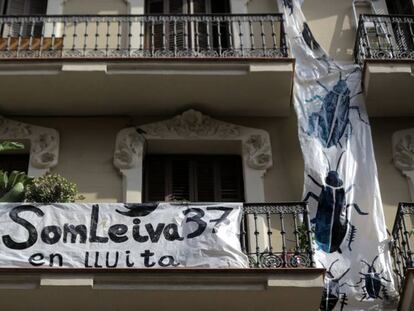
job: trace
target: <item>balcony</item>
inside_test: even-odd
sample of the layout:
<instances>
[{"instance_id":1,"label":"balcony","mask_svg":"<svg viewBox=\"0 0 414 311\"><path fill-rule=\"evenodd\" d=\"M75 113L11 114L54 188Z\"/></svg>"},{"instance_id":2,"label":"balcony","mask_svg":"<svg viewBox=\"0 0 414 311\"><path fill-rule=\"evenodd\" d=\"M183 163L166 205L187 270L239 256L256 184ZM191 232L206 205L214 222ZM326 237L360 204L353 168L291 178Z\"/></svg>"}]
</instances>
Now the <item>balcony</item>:
<instances>
[{"instance_id":1,"label":"balcony","mask_svg":"<svg viewBox=\"0 0 414 311\"><path fill-rule=\"evenodd\" d=\"M184 109L190 105L196 108L225 115L266 116L289 115L294 62L289 57L281 14L250 14L246 15L191 15L33 16L0 16L0 83L3 87L0 108L3 113L12 114L47 115L97 115L142 113L149 115L172 113ZM28 92L32 97L27 101Z\"/></svg>"},{"instance_id":2,"label":"balcony","mask_svg":"<svg viewBox=\"0 0 414 311\"><path fill-rule=\"evenodd\" d=\"M114 305L123 310L136 310L137 305L146 310L159 310L173 306L177 310L216 310L273 310L276 304L285 310L317 310L322 296L324 270L314 268L310 226L306 203L268 203L266 204L244 204L241 228L241 248L249 258L251 269L193 269L189 268L139 269L102 269L92 268L86 269L48 268L0 268L0 306L6 310L25 310L29 304L39 310L65 307L65 311L81 307L95 310L112 310Z\"/></svg>"},{"instance_id":3,"label":"balcony","mask_svg":"<svg viewBox=\"0 0 414 311\"><path fill-rule=\"evenodd\" d=\"M394 266L394 271L396 276L398 288L401 295L399 310L403 311L408 310L412 310L414 306L414 250L413 246L414 240L414 203L400 203L396 216L392 234L392 243L391 250Z\"/></svg>"},{"instance_id":4,"label":"balcony","mask_svg":"<svg viewBox=\"0 0 414 311\"><path fill-rule=\"evenodd\" d=\"M355 54L356 62L364 66L364 85L367 107L370 116L377 117L383 117L414 116L414 105L412 105L412 99L414 95L413 61L414 59L414 16L362 15L360 17L354 55Z\"/></svg>"}]
</instances>

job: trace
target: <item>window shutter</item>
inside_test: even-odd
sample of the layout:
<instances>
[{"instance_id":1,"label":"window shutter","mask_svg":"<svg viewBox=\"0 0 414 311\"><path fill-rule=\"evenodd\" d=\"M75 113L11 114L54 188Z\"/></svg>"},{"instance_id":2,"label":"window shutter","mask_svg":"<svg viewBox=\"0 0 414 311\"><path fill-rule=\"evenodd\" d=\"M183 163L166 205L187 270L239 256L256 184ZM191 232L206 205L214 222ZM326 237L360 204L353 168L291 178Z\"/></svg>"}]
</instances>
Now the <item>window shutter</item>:
<instances>
[{"instance_id":1,"label":"window shutter","mask_svg":"<svg viewBox=\"0 0 414 311\"><path fill-rule=\"evenodd\" d=\"M192 185L190 181L190 162L185 159L173 159L170 163L171 166L170 189L167 193L168 200L194 200L190 194Z\"/></svg>"},{"instance_id":2,"label":"window shutter","mask_svg":"<svg viewBox=\"0 0 414 311\"><path fill-rule=\"evenodd\" d=\"M47 0L13 0L8 2L6 13L8 15L44 15L47 10ZM22 37L29 37L31 33L32 27L32 23L27 23L23 25L22 32ZM21 30L21 24L16 23L12 27L12 36L16 38ZM42 23L36 23L34 29L34 36L37 37L41 35L42 29Z\"/></svg>"},{"instance_id":3,"label":"window shutter","mask_svg":"<svg viewBox=\"0 0 414 311\"><path fill-rule=\"evenodd\" d=\"M242 166L240 157L233 156L221 159L219 163L220 186L219 190L220 194L219 201L226 202L240 202L244 201L243 188L243 182L241 168Z\"/></svg>"},{"instance_id":4,"label":"window shutter","mask_svg":"<svg viewBox=\"0 0 414 311\"><path fill-rule=\"evenodd\" d=\"M242 170L242 164L240 156L220 156L210 155L206 156L190 155L148 155L145 160L144 171L145 169L145 181L144 185L145 201L149 202L158 201L164 201L185 200L197 202L240 202L244 201Z\"/></svg>"},{"instance_id":5,"label":"window shutter","mask_svg":"<svg viewBox=\"0 0 414 311\"><path fill-rule=\"evenodd\" d=\"M158 50L162 49L163 45L163 23L158 23L148 22L146 26L146 49L153 50L151 49ZM146 5L146 10L147 14L160 15L165 14L164 5L164 0L147 0ZM154 33L154 37L152 39L151 35L152 31Z\"/></svg>"},{"instance_id":6,"label":"window shutter","mask_svg":"<svg viewBox=\"0 0 414 311\"><path fill-rule=\"evenodd\" d=\"M217 195L215 189L216 184L215 179L216 172L214 162L209 158L204 158L197 161L196 165L196 200L200 202L209 202L216 201Z\"/></svg>"},{"instance_id":7,"label":"window shutter","mask_svg":"<svg viewBox=\"0 0 414 311\"><path fill-rule=\"evenodd\" d=\"M184 48L184 27L188 26L182 21L178 21L174 22L169 22L169 49L174 52L174 43L179 51ZM184 9L185 7L184 0L169 0L169 9L168 14L181 14L186 13ZM175 40L174 37L174 32L175 34Z\"/></svg>"},{"instance_id":8,"label":"window shutter","mask_svg":"<svg viewBox=\"0 0 414 311\"><path fill-rule=\"evenodd\" d=\"M206 4L206 0L193 0L193 13L196 14L203 14L207 13Z\"/></svg>"},{"instance_id":9,"label":"window shutter","mask_svg":"<svg viewBox=\"0 0 414 311\"><path fill-rule=\"evenodd\" d=\"M6 11L6 15L23 15L25 14L25 10L26 0L11 0L13 1L8 1ZM14 23L10 26L6 27L5 32L6 34L10 33L12 37L18 37L19 33L21 30L21 24L19 23ZM27 25L23 25L23 34L22 32L23 36L26 31L27 33ZM11 27L11 32L10 30Z\"/></svg>"},{"instance_id":10,"label":"window shutter","mask_svg":"<svg viewBox=\"0 0 414 311\"><path fill-rule=\"evenodd\" d=\"M207 28L209 25L205 22L198 22L197 25L197 29L194 30L197 31L198 35L198 42L195 42L195 47L198 44L199 49L203 50L207 49ZM193 0L193 12L191 13L198 14L206 14L207 10L205 0ZM194 40L196 40L196 36Z\"/></svg>"},{"instance_id":11,"label":"window shutter","mask_svg":"<svg viewBox=\"0 0 414 311\"><path fill-rule=\"evenodd\" d=\"M150 202L165 201L166 173L166 165L164 159L160 157L156 157L148 156L145 160L145 183L144 185L145 201Z\"/></svg>"},{"instance_id":12,"label":"window shutter","mask_svg":"<svg viewBox=\"0 0 414 311\"><path fill-rule=\"evenodd\" d=\"M25 0L28 1L28 10L27 14L34 15L42 15L46 14L47 8L47 0Z\"/></svg>"},{"instance_id":13,"label":"window shutter","mask_svg":"<svg viewBox=\"0 0 414 311\"><path fill-rule=\"evenodd\" d=\"M7 0L0 0L0 15L6 14L5 13L5 1Z\"/></svg>"},{"instance_id":14,"label":"window shutter","mask_svg":"<svg viewBox=\"0 0 414 311\"><path fill-rule=\"evenodd\" d=\"M7 15L23 15L25 14L25 10L26 0L11 0L13 1L8 1L8 4L6 12Z\"/></svg>"}]
</instances>

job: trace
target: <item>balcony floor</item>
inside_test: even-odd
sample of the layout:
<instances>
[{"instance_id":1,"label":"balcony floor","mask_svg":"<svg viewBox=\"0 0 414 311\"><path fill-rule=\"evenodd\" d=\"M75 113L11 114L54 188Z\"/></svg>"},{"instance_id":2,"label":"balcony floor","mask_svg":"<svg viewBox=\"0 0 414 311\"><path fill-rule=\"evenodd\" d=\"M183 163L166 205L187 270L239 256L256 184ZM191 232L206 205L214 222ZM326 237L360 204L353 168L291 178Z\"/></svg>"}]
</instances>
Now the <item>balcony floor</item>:
<instances>
[{"instance_id":1,"label":"balcony floor","mask_svg":"<svg viewBox=\"0 0 414 311\"><path fill-rule=\"evenodd\" d=\"M414 62L393 60L368 60L365 62L364 83L367 109L370 117L403 117L414 116L414 107L413 103L414 93Z\"/></svg>"},{"instance_id":2,"label":"balcony floor","mask_svg":"<svg viewBox=\"0 0 414 311\"><path fill-rule=\"evenodd\" d=\"M131 115L135 114L148 115L173 114L190 107L214 114L238 116L287 116L290 111L292 84L294 72L294 62L290 59L215 60L201 59L189 60L165 60L113 61L57 61L53 62L29 61L5 61L0 64L0 83L2 87L0 99L0 113L10 115L28 115L32 116L67 115Z\"/></svg>"},{"instance_id":3,"label":"balcony floor","mask_svg":"<svg viewBox=\"0 0 414 311\"><path fill-rule=\"evenodd\" d=\"M21 269L8 270L0 269L0 309L10 311L27 310L28 306L33 310L139 310L249 310L275 310L275 306L280 306L280 310L318 310L323 288L324 269L266 269L204 270L185 269L181 270L111 270L71 270L33 269L29 270Z\"/></svg>"}]
</instances>

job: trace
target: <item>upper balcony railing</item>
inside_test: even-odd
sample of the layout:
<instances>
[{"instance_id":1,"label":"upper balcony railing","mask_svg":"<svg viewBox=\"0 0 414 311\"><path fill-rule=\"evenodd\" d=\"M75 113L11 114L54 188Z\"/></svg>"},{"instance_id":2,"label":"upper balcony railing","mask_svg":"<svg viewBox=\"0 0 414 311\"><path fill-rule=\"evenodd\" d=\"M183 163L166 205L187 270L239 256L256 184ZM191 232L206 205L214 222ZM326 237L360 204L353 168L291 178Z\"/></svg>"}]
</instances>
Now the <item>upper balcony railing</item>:
<instances>
[{"instance_id":1,"label":"upper balcony railing","mask_svg":"<svg viewBox=\"0 0 414 311\"><path fill-rule=\"evenodd\" d=\"M210 58L214 59L235 58L279 58L288 56L282 14L214 15L195 15L113 15L41 16L0 16L0 59L131 59L154 58Z\"/></svg>"},{"instance_id":2,"label":"upper balcony railing","mask_svg":"<svg viewBox=\"0 0 414 311\"><path fill-rule=\"evenodd\" d=\"M357 62L361 64L366 60L414 60L414 16L394 15L360 15L358 30L354 53Z\"/></svg>"},{"instance_id":3,"label":"upper balcony railing","mask_svg":"<svg viewBox=\"0 0 414 311\"><path fill-rule=\"evenodd\" d=\"M314 267L313 252L313 234L310 228L310 220L306 201L302 203L266 203L244 204L243 211L243 218L241 226L241 243L243 252L248 256L251 268L299 268Z\"/></svg>"},{"instance_id":4,"label":"upper balcony railing","mask_svg":"<svg viewBox=\"0 0 414 311\"><path fill-rule=\"evenodd\" d=\"M406 273L408 268L414 268L414 250L413 246L414 238L414 203L400 203L396 216L392 234L392 241L391 250L393 258L394 267L394 271L398 280L398 285L401 291L404 282Z\"/></svg>"}]
</instances>

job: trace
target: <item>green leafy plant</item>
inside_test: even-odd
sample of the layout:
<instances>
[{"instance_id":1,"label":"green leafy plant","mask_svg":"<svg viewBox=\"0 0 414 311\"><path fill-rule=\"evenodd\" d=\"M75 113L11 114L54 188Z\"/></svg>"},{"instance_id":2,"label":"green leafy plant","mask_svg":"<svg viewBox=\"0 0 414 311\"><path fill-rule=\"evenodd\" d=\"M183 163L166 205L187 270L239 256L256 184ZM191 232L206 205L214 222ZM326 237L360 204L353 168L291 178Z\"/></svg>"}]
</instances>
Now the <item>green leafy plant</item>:
<instances>
[{"instance_id":1,"label":"green leafy plant","mask_svg":"<svg viewBox=\"0 0 414 311\"><path fill-rule=\"evenodd\" d=\"M24 172L13 171L9 174L8 172L0 171L0 202L23 202L25 195L25 191L32 182L32 178L28 177Z\"/></svg>"},{"instance_id":2,"label":"green leafy plant","mask_svg":"<svg viewBox=\"0 0 414 311\"><path fill-rule=\"evenodd\" d=\"M28 202L48 204L51 203L66 203L75 202L76 199L82 199L82 197L78 197L78 193L76 184L70 182L65 178L57 174L47 174L40 177L34 178L33 182L28 185L25 197L25 200Z\"/></svg>"},{"instance_id":3,"label":"green leafy plant","mask_svg":"<svg viewBox=\"0 0 414 311\"><path fill-rule=\"evenodd\" d=\"M0 143L0 152L5 151L10 151L15 150L24 149L24 145L22 143L7 141L5 141Z\"/></svg>"},{"instance_id":4,"label":"green leafy plant","mask_svg":"<svg viewBox=\"0 0 414 311\"><path fill-rule=\"evenodd\" d=\"M306 226L305 223L301 223L297 228L297 233L298 249L295 247L289 249L290 252L296 252L294 251L304 252L302 253L307 252L309 247L308 242L308 231ZM315 239L313 234L311 236L312 240L312 244L313 243ZM288 241L295 243L297 241L288 239ZM312 234L313 232L313 228L311 228Z\"/></svg>"},{"instance_id":5,"label":"green leafy plant","mask_svg":"<svg viewBox=\"0 0 414 311\"><path fill-rule=\"evenodd\" d=\"M306 226L303 222L298 228L298 232L299 246L301 250L302 251L306 251L308 248L308 231Z\"/></svg>"},{"instance_id":6,"label":"green leafy plant","mask_svg":"<svg viewBox=\"0 0 414 311\"><path fill-rule=\"evenodd\" d=\"M25 191L28 185L32 182L32 178L28 177L25 172L13 171L11 173L1 170L0 171L0 202L22 202L25 195ZM17 150L20 149L24 149L24 145L20 143L16 142L6 141L0 142L0 152Z\"/></svg>"}]
</instances>

